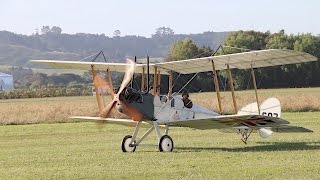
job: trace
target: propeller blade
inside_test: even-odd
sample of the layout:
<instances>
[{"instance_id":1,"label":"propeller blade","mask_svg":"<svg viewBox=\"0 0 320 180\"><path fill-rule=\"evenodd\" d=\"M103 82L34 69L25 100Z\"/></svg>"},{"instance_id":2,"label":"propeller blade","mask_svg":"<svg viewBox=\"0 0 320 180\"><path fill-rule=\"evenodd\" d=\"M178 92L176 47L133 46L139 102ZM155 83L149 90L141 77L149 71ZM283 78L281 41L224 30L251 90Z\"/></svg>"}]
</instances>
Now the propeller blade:
<instances>
[{"instance_id":1,"label":"propeller blade","mask_svg":"<svg viewBox=\"0 0 320 180\"><path fill-rule=\"evenodd\" d=\"M103 91L107 91L108 87L108 85L106 81L105 81L101 75L97 74L94 79L93 83L95 87L101 88ZM98 91L98 89L95 90Z\"/></svg>"},{"instance_id":2,"label":"propeller blade","mask_svg":"<svg viewBox=\"0 0 320 180\"><path fill-rule=\"evenodd\" d=\"M103 90L101 91L107 92L105 91L109 92L109 93L112 97L113 98L115 97L114 90L113 92L113 87L111 78L110 73L108 70L106 76L107 82L101 75L97 74L93 82L95 86L96 87L97 87L101 89Z\"/></svg>"},{"instance_id":3,"label":"propeller blade","mask_svg":"<svg viewBox=\"0 0 320 180\"><path fill-rule=\"evenodd\" d=\"M113 99L115 96L113 89L114 89L113 86L111 78L110 72L108 69L106 72L106 81L107 79L106 83L108 87L109 90L108 91L112 97Z\"/></svg>"},{"instance_id":4,"label":"propeller blade","mask_svg":"<svg viewBox=\"0 0 320 180\"><path fill-rule=\"evenodd\" d=\"M109 117L107 116L110 114L111 110L114 106L117 101L116 100L112 100L102 111L102 112L99 116L103 118Z\"/></svg>"},{"instance_id":5,"label":"propeller blade","mask_svg":"<svg viewBox=\"0 0 320 180\"><path fill-rule=\"evenodd\" d=\"M135 121L141 121L143 116L141 112L136 109L132 107L127 105L123 100L119 100L121 105L123 109L123 113L128 115L129 116Z\"/></svg>"},{"instance_id":6,"label":"propeller blade","mask_svg":"<svg viewBox=\"0 0 320 180\"><path fill-rule=\"evenodd\" d=\"M127 66L127 70L126 70L124 78L117 94L119 95L123 90L130 82L134 74L135 69L135 65L134 61L133 61L129 59L127 59L127 64L128 62L129 66Z\"/></svg>"}]
</instances>

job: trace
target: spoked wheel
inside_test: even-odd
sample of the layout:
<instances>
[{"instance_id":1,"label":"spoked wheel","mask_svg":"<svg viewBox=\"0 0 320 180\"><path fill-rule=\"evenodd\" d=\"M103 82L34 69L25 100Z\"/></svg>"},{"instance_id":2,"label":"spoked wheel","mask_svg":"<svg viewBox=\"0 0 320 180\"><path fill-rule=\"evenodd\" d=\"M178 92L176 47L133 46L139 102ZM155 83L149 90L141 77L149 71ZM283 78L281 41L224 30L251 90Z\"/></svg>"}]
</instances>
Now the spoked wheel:
<instances>
[{"instance_id":1,"label":"spoked wheel","mask_svg":"<svg viewBox=\"0 0 320 180\"><path fill-rule=\"evenodd\" d=\"M174 146L173 141L171 137L167 135L165 135L161 137L159 143L159 151L162 152L172 152Z\"/></svg>"},{"instance_id":2,"label":"spoked wheel","mask_svg":"<svg viewBox=\"0 0 320 180\"><path fill-rule=\"evenodd\" d=\"M131 144L130 144L132 140L132 136L130 135L128 135L124 137L122 141L122 145L121 148L122 146L122 151L125 152L134 152L136 148L136 146L134 146ZM135 141L134 142L135 144Z\"/></svg>"}]
</instances>

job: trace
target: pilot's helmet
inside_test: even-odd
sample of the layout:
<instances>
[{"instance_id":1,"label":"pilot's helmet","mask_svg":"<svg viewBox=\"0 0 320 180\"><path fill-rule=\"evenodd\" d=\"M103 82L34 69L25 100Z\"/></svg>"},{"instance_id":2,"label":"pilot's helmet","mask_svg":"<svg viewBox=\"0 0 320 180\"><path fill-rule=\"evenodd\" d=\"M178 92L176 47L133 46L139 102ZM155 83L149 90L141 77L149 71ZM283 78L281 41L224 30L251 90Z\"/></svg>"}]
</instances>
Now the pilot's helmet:
<instances>
[{"instance_id":1,"label":"pilot's helmet","mask_svg":"<svg viewBox=\"0 0 320 180\"><path fill-rule=\"evenodd\" d=\"M182 97L186 95L189 99L189 95L188 92L183 92Z\"/></svg>"}]
</instances>

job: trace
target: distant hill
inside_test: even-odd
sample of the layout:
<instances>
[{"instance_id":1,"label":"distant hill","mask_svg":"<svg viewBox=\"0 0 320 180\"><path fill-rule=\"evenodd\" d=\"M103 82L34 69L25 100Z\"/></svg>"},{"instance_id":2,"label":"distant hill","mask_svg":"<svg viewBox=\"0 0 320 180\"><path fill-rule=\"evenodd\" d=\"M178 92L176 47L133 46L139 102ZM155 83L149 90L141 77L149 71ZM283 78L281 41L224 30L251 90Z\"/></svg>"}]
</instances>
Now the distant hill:
<instances>
[{"instance_id":1,"label":"distant hill","mask_svg":"<svg viewBox=\"0 0 320 180\"><path fill-rule=\"evenodd\" d=\"M79 60L83 58L97 53L103 51L107 59L114 62L125 59L125 57L131 56L136 56L140 58L144 58L148 55L152 57L160 57L165 58L171 45L178 40L189 38L195 41L198 46L209 46L213 49L216 49L219 45L223 43L229 32L206 32L199 34L191 34L187 35L183 34L175 34L159 36L154 35L150 38L142 37L140 36L108 37L104 35L79 33L75 34L53 33L49 32L45 34L38 34L27 36L5 31L0 31L0 65L7 65L27 67L39 67L39 65L28 62L31 59L60 59Z\"/></svg>"}]
</instances>

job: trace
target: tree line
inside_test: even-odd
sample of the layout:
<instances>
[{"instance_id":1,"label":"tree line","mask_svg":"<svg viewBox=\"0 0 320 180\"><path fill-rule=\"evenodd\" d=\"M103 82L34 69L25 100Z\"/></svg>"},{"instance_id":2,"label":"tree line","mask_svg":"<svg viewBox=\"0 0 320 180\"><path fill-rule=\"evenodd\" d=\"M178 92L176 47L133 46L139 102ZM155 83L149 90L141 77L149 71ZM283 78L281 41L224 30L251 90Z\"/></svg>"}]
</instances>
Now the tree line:
<instances>
[{"instance_id":1,"label":"tree line","mask_svg":"<svg viewBox=\"0 0 320 180\"><path fill-rule=\"evenodd\" d=\"M5 31L0 31L0 65L8 65L28 67L40 67L39 64L29 62L30 59L56 59L79 60L102 51L103 51L107 60L115 62L122 60L129 56L145 57L148 55L151 57L162 57L166 56L169 48L175 41L190 38L194 40L198 46L204 45L212 47L217 47L221 44L228 34L230 32L206 32L198 34L175 34L171 28L167 27L161 27L157 28L151 38L133 35L121 36L120 30L116 30L113 37L106 36L105 34L94 34L82 33L70 34L64 33L62 28L55 26L43 26L42 29L31 35L23 35Z\"/></svg>"},{"instance_id":2,"label":"tree line","mask_svg":"<svg viewBox=\"0 0 320 180\"><path fill-rule=\"evenodd\" d=\"M58 97L63 96L85 96L92 95L92 77L89 72L85 72L82 76L70 73L60 74L54 74L50 75L42 73L38 73L29 68L15 67L11 67L6 73L10 72L13 76L15 90L11 91L0 91L0 99L8 99L31 98Z\"/></svg>"},{"instance_id":3,"label":"tree line","mask_svg":"<svg viewBox=\"0 0 320 180\"><path fill-rule=\"evenodd\" d=\"M219 50L216 55L235 53L251 50L276 49L288 49L306 52L319 58L320 56L320 37L308 33L304 34L291 35L285 34L284 29L276 33L251 31L240 31L231 33L225 41L223 46ZM259 68L255 70L258 88L277 88L300 87L311 87L320 86L320 62L318 61L306 63L278 66L273 67ZM199 47L190 39L187 39L178 41L171 46L167 60L172 61L194 58L210 56L214 54L214 50L209 47ZM201 73L184 89L189 92L206 91L213 91L213 85L211 73ZM251 70L244 70L234 69L232 72L236 89L239 90L251 89L253 85L251 79ZM220 89L225 90L229 89L226 71L223 70L218 72L220 81ZM180 77L181 85L178 84L173 91L178 91L184 83L188 81L194 75L185 75L181 76L176 74L175 77Z\"/></svg>"},{"instance_id":4,"label":"tree line","mask_svg":"<svg viewBox=\"0 0 320 180\"><path fill-rule=\"evenodd\" d=\"M291 34L285 34L284 29L276 33L249 31L242 31L231 33L225 41L224 45L253 50L274 49L287 49L305 52L317 57L319 61L305 63L262 68L256 69L256 77L259 83L259 88L274 88L297 87L311 87L320 86L320 64L319 60L320 54L320 36L307 33L305 35L304 33L295 35ZM238 89L244 89L248 88L248 77L250 77L250 70L235 70L235 76L236 84ZM224 48L224 53L231 53L240 52L237 49Z\"/></svg>"},{"instance_id":5,"label":"tree line","mask_svg":"<svg viewBox=\"0 0 320 180\"><path fill-rule=\"evenodd\" d=\"M282 30L276 33L251 31L243 31L233 32L225 39L223 48L220 48L216 55L242 52L250 50L277 49L288 49L306 52L319 58L320 56L320 36L306 33L307 34L287 34ZM287 65L272 67L260 68L255 70L258 88L275 88L298 87L309 87L320 86L320 67L319 61L300 64ZM75 94L88 94L90 88L92 83L90 72L85 73L81 76L72 74L48 75L41 73L35 73L30 68L12 67L8 73L14 75L15 84L15 88L30 89L60 88L64 87L69 88L79 88L86 89L86 92L79 90ZM187 38L176 40L169 46L165 56L167 61L173 61L194 58L211 56L215 53L216 49L210 46L198 45L193 38ZM191 78L194 78L185 88L183 91L195 92L214 91L211 72L200 73L194 77L194 74L186 75L174 74L174 80L175 82L173 90L175 92L179 91ZM250 70L243 70L233 69L232 72L235 83L236 90L252 89L252 86ZM225 71L218 71L221 91L229 89ZM173 36L173 31L163 28L152 37L161 40L162 36ZM161 80L162 93L168 92L168 76L163 76ZM137 74L132 86L138 89L140 86L141 76ZM113 76L113 80L117 82L114 84L121 84L122 74L116 73ZM54 33L46 27L44 30L48 33L59 35L61 32L59 28L54 28ZM62 93L54 93L50 90L51 96L57 96ZM67 92L64 90L58 90L54 92Z\"/></svg>"}]
</instances>

